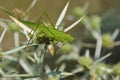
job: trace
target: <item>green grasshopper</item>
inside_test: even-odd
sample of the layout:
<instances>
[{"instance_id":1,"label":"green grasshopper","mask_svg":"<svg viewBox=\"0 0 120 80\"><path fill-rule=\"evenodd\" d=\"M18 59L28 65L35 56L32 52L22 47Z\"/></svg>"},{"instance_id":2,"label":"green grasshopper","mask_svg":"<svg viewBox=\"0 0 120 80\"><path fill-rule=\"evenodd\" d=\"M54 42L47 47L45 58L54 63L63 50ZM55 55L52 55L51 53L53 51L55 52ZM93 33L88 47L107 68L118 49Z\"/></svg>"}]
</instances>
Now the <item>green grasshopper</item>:
<instances>
[{"instance_id":1,"label":"green grasshopper","mask_svg":"<svg viewBox=\"0 0 120 80\"><path fill-rule=\"evenodd\" d=\"M43 24L38 24L37 32L38 30L37 35L37 36L41 37L40 36L44 38L50 38L48 39L62 42L70 42L70 44L73 40L73 37L72 37L68 34L62 31L56 29L49 25L50 26L46 26L46 25L42 23ZM20 21L23 23L28 26L32 27L36 27L36 23L25 21ZM39 42L42 43L42 42L43 41Z\"/></svg>"}]
</instances>

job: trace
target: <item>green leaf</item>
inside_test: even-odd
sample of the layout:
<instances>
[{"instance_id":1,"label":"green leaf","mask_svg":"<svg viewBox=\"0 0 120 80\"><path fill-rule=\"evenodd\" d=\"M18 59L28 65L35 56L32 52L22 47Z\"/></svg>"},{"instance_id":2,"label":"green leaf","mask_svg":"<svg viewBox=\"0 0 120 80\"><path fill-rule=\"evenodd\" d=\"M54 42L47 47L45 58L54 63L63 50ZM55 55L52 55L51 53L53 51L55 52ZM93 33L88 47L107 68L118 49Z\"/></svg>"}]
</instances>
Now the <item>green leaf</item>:
<instances>
[{"instance_id":1,"label":"green leaf","mask_svg":"<svg viewBox=\"0 0 120 80\"><path fill-rule=\"evenodd\" d=\"M35 23L27 21L21 21L22 23L26 25L32 27L30 28L38 26L38 29L36 30L40 30L39 31L44 33L46 36L47 37L55 39L57 41L68 42L72 42L73 41L73 37L66 33L62 31L61 31L49 26L45 26L44 24L40 24L38 25Z\"/></svg>"}]
</instances>

